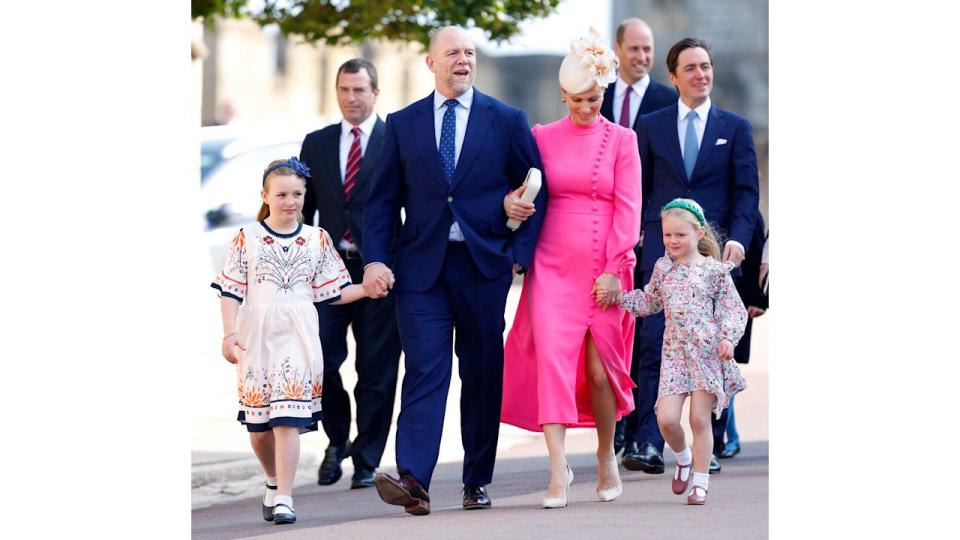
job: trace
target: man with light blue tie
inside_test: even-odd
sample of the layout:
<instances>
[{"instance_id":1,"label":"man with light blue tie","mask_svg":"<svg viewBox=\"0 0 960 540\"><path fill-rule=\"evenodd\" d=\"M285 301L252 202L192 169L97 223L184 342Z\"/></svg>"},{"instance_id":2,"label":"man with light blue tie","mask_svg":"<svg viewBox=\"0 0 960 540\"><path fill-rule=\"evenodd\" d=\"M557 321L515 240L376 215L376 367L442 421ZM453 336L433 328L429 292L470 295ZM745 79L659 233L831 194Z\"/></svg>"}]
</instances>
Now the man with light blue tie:
<instances>
[{"instance_id":1,"label":"man with light blue tie","mask_svg":"<svg viewBox=\"0 0 960 540\"><path fill-rule=\"evenodd\" d=\"M502 394L504 310L513 275L530 267L544 212L537 212L516 231L506 228L503 197L521 185L530 167L542 169L539 154L524 113L474 89L476 47L464 29L446 26L432 37L426 63L435 76L436 90L431 95L387 117L383 147L364 212L365 268L363 286L375 295L391 284L395 291L398 325L406 361L396 439L398 479L379 473L374 480L380 497L387 503L401 506L414 516L430 513L429 485L437 461L455 347L461 381L461 433L464 450L463 481L463 509L490 508L491 500L485 486L491 482L497 445ZM402 207L405 211L394 268L387 268L390 240ZM547 189L541 189L534 205L544 209Z\"/></svg>"},{"instance_id":2,"label":"man with light blue tie","mask_svg":"<svg viewBox=\"0 0 960 540\"><path fill-rule=\"evenodd\" d=\"M659 211L666 203L678 197L694 199L704 208L706 219L712 223L724 243L722 258L739 265L743 260L753 232L759 200L758 170L751 123L744 118L714 106L710 99L713 82L713 66L709 43L686 37L671 48L666 59L670 79L680 94L677 104L643 116L638 131L643 181L643 248L639 266L642 286L649 281L656 260L665 253ZM623 457L625 466L632 462L645 472L662 473L664 440L657 424L654 406L658 392L664 317L662 313L645 318L640 332L639 399L637 403L640 444L640 453ZM710 467L711 472L719 472L719 463L714 459ZM736 278L740 271L738 267L732 272Z\"/></svg>"}]
</instances>

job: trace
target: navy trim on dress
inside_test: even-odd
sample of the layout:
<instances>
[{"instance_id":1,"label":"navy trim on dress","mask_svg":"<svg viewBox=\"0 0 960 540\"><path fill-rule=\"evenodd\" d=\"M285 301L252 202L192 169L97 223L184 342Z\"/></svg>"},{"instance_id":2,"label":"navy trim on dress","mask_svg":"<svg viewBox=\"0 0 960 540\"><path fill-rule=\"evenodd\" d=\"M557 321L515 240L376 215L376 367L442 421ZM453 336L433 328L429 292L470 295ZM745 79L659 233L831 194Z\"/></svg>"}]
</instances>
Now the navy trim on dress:
<instances>
[{"instance_id":1,"label":"navy trim on dress","mask_svg":"<svg viewBox=\"0 0 960 540\"><path fill-rule=\"evenodd\" d=\"M236 300L241 303L243 303L243 299L231 293L223 291L220 285L214 282L210 284L210 286L220 292L221 297L225 296Z\"/></svg>"},{"instance_id":2,"label":"navy trim on dress","mask_svg":"<svg viewBox=\"0 0 960 540\"><path fill-rule=\"evenodd\" d=\"M319 302L316 302L315 305L322 305L329 304L338 300L343 296L341 295L336 295L338 296L328 298Z\"/></svg>"},{"instance_id":3,"label":"navy trim on dress","mask_svg":"<svg viewBox=\"0 0 960 540\"><path fill-rule=\"evenodd\" d=\"M247 423L245 420L245 412L241 410L238 413L237 420L246 427L248 432L254 433L259 432L266 432L277 426L297 427L300 433L318 431L319 428L318 423L322 421L323 417L322 411L313 412L311 418L283 417L274 418L265 423Z\"/></svg>"},{"instance_id":4,"label":"navy trim on dress","mask_svg":"<svg viewBox=\"0 0 960 540\"><path fill-rule=\"evenodd\" d=\"M288 233L284 234L275 232L268 226L264 220L259 222L266 230L270 234L279 238L290 238L294 237L299 234L302 229L303 224L300 221L295 231Z\"/></svg>"}]
</instances>

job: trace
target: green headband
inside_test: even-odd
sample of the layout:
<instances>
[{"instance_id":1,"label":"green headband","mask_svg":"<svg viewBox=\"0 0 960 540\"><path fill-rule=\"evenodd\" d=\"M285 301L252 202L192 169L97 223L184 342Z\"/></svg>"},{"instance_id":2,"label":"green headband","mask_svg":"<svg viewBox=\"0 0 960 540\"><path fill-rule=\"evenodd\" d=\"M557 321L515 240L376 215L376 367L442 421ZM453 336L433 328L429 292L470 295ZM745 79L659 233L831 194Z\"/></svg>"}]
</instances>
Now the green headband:
<instances>
[{"instance_id":1,"label":"green headband","mask_svg":"<svg viewBox=\"0 0 960 540\"><path fill-rule=\"evenodd\" d=\"M705 218L701 210L696 206L688 202L681 199L675 199L663 206L661 212L674 208L678 208L686 210L694 214L701 226L705 226L706 222Z\"/></svg>"}]
</instances>

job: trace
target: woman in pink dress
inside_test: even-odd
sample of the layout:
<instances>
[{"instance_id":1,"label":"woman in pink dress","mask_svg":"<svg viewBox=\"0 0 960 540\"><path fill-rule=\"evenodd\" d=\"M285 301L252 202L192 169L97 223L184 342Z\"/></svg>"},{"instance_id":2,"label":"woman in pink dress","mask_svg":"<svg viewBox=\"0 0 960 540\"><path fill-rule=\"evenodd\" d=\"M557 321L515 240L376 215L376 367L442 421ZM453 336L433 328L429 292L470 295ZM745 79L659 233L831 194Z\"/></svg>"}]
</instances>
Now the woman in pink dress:
<instances>
[{"instance_id":1,"label":"woman in pink dress","mask_svg":"<svg viewBox=\"0 0 960 540\"><path fill-rule=\"evenodd\" d=\"M636 321L621 309L608 309L619 291L632 289L632 269L636 261L633 249L640 237L641 171L635 132L612 123L599 115L605 86L615 80L616 57L591 28L591 34L572 43L571 52L563 61L559 76L562 96L569 109L569 116L544 126L537 125L532 129L544 164L544 176L549 185L546 213L531 267L525 276L516 316L505 346L502 422L544 434L550 458L551 477L543 507L565 507L572 474L565 457L564 443L566 427L597 427L598 497L602 502L615 499L623 492L613 448L614 423L634 408L629 368ZM516 199L517 191L503 202L508 216L523 219L530 214L533 206Z\"/></svg>"}]
</instances>

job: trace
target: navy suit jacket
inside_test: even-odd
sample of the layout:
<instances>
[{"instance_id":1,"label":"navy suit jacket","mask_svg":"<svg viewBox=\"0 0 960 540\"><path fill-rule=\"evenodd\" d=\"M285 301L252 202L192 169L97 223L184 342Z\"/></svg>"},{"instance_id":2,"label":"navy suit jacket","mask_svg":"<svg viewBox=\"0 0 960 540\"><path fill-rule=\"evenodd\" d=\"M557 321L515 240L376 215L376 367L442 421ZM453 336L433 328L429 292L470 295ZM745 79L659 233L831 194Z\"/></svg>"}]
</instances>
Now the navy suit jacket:
<instances>
[{"instance_id":1,"label":"navy suit jacket","mask_svg":"<svg viewBox=\"0 0 960 540\"><path fill-rule=\"evenodd\" d=\"M311 169L311 176L308 180L303 210L306 222L312 225L314 212L318 211L317 224L330 234L335 246L339 243L347 226L362 257L364 250L362 230L363 209L370 190L370 181L381 151L385 130L385 123L378 118L370 134L349 202L345 199L340 168L340 139L342 126L339 122L308 134L303 142L299 158Z\"/></svg>"},{"instance_id":2,"label":"navy suit jacket","mask_svg":"<svg viewBox=\"0 0 960 540\"><path fill-rule=\"evenodd\" d=\"M445 181L436 141L432 94L387 117L381 157L373 175L371 189L364 212L365 263L386 262L395 221L402 207L405 211L394 270L397 291L423 292L437 280L445 256L450 228L455 218L460 227L470 254L482 274L491 280L509 274L515 262L526 268L530 267L546 204L546 181L534 203L539 210L514 232L505 226L507 218L502 206L504 195L521 185L530 166L543 170L538 150L523 112L475 90L464 139L452 181Z\"/></svg>"},{"instance_id":3,"label":"navy suit jacket","mask_svg":"<svg viewBox=\"0 0 960 540\"><path fill-rule=\"evenodd\" d=\"M660 211L666 203L677 197L692 198L704 208L706 219L713 224L722 244L726 240L735 240L749 250L759 203L759 187L756 155L751 124L745 118L711 105L703 137L691 177L687 178L680 148L678 130L678 104L644 115L638 133L643 181L643 246L640 267L642 271L651 271L657 259L664 255Z\"/></svg>"},{"instance_id":4,"label":"navy suit jacket","mask_svg":"<svg viewBox=\"0 0 960 540\"><path fill-rule=\"evenodd\" d=\"M645 92L632 128L637 132L641 120L641 116L661 109L677 103L679 96L677 92L672 88L656 82L651 77L650 82ZM610 84L605 91L602 105L600 111L601 115L611 122L615 122L613 112L615 84Z\"/></svg>"}]
</instances>

